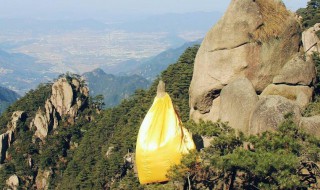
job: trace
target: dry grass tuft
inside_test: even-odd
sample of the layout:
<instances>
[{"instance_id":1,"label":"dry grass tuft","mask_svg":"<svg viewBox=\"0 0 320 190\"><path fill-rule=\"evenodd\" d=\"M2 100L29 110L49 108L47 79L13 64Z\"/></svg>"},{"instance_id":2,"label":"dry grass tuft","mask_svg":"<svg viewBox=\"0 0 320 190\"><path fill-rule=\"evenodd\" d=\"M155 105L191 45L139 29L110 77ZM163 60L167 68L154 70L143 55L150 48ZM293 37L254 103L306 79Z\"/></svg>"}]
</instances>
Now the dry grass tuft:
<instances>
[{"instance_id":1,"label":"dry grass tuft","mask_svg":"<svg viewBox=\"0 0 320 190\"><path fill-rule=\"evenodd\" d=\"M256 0L257 3L260 8L261 16L262 14L263 23L252 35L254 39L261 42L266 41L271 38L276 38L280 37L287 27L288 19L290 17L291 13L287 10L285 6L282 2L281 0Z\"/></svg>"}]
</instances>

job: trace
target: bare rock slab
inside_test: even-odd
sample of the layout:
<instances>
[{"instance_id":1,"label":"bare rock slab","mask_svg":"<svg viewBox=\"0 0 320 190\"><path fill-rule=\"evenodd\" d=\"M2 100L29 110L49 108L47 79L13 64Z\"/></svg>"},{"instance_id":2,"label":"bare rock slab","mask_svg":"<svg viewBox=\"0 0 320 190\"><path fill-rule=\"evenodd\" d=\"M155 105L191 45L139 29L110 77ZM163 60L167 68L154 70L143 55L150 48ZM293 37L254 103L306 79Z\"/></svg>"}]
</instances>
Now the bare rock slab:
<instances>
[{"instance_id":1,"label":"bare rock slab","mask_svg":"<svg viewBox=\"0 0 320 190\"><path fill-rule=\"evenodd\" d=\"M248 130L250 115L255 106L259 99L251 82L246 78L240 78L235 80L222 89L221 94L220 113L220 117L223 122L228 122L231 127L235 129L246 133Z\"/></svg>"}]
</instances>

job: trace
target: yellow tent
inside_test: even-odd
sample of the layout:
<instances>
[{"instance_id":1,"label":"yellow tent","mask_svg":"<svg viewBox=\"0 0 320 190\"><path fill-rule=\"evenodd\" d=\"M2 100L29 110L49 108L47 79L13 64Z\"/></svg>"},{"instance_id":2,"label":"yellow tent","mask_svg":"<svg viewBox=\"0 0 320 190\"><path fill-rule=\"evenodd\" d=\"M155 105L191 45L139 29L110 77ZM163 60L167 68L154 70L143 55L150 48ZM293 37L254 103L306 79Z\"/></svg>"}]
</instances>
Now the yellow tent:
<instances>
[{"instance_id":1,"label":"yellow tent","mask_svg":"<svg viewBox=\"0 0 320 190\"><path fill-rule=\"evenodd\" d=\"M152 106L146 115L141 125L138 136L136 148L136 162L140 184L169 181L166 175L168 170L172 165L181 163L180 162L182 155L188 153L190 149L195 149L195 146L191 136L187 130L183 127L181 122L174 109L170 96L166 92L161 92L161 87L164 91L164 84L161 80L158 86L158 94L155 98Z\"/></svg>"}]
</instances>

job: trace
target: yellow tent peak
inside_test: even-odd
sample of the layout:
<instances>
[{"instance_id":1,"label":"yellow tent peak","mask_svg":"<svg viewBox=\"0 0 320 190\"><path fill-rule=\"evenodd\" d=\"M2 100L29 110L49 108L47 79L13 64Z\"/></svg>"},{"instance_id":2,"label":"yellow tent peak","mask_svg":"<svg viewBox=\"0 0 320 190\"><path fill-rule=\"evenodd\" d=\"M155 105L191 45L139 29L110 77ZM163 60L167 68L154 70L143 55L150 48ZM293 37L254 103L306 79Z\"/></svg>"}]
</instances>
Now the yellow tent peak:
<instances>
[{"instance_id":1,"label":"yellow tent peak","mask_svg":"<svg viewBox=\"0 0 320 190\"><path fill-rule=\"evenodd\" d=\"M158 86L157 97L155 97L153 104L146 115L140 127L140 128L137 140L136 151L136 161L139 179L140 183L143 184L168 181L166 175L169 168L173 165L180 163L182 155L188 153L190 149L195 149L195 146L191 136L187 130L183 127L181 122L174 109L170 96L165 91L164 83L160 81Z\"/></svg>"}]
</instances>

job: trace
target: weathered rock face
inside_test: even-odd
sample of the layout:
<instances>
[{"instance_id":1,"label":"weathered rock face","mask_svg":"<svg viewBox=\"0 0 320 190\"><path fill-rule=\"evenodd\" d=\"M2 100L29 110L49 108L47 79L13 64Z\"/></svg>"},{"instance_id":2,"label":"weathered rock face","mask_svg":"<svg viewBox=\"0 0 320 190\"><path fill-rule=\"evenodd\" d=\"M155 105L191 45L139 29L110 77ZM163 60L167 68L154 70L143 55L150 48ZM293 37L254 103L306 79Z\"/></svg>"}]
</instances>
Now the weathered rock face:
<instances>
[{"instance_id":1,"label":"weathered rock face","mask_svg":"<svg viewBox=\"0 0 320 190\"><path fill-rule=\"evenodd\" d=\"M301 110L304 110L311 101L312 99L313 91L315 91L311 88L307 86L292 86L286 85L280 84L282 85L277 85L271 84L262 92L261 97L269 95L279 95L288 99L289 100L291 100L300 107Z\"/></svg>"},{"instance_id":2,"label":"weathered rock face","mask_svg":"<svg viewBox=\"0 0 320 190\"><path fill-rule=\"evenodd\" d=\"M253 87L251 82L246 78L243 78L235 80L222 89L220 97L221 97L220 110L220 117L221 121L229 122L230 126L241 131L246 132L248 131L248 127L250 115L255 106L259 99Z\"/></svg>"},{"instance_id":3,"label":"weathered rock face","mask_svg":"<svg viewBox=\"0 0 320 190\"><path fill-rule=\"evenodd\" d=\"M313 116L315 117L311 117L305 118L306 117L301 118L299 126L304 129L304 130L310 134L311 134L319 138L320 136L320 116Z\"/></svg>"},{"instance_id":4,"label":"weathered rock face","mask_svg":"<svg viewBox=\"0 0 320 190\"><path fill-rule=\"evenodd\" d=\"M85 102L87 97L89 96L89 91L87 87L86 86L82 87L81 87L80 83L81 82L76 79L72 79L71 85L66 78L62 78L53 84L52 89L52 95L50 99L51 102L53 106L59 114L61 116L69 116L69 117L74 119L77 115L78 111ZM81 100L78 96L78 98L74 95L77 93L83 94L84 100Z\"/></svg>"},{"instance_id":5,"label":"weathered rock face","mask_svg":"<svg viewBox=\"0 0 320 190\"><path fill-rule=\"evenodd\" d=\"M250 118L249 130L249 134L258 134L268 130L268 131L272 131L277 129L278 125L282 123L285 119L285 115L292 113L293 113L293 115L294 121L299 122L301 117L300 110L298 106L293 103L289 100L281 96L275 96L271 95L260 99L256 105L255 109L253 111Z\"/></svg>"},{"instance_id":6,"label":"weathered rock face","mask_svg":"<svg viewBox=\"0 0 320 190\"><path fill-rule=\"evenodd\" d=\"M11 175L7 181L6 179L6 184L9 188L13 190L17 190L19 186L19 179L17 175L12 175L12 177Z\"/></svg>"},{"instance_id":7,"label":"weathered rock face","mask_svg":"<svg viewBox=\"0 0 320 190\"><path fill-rule=\"evenodd\" d=\"M319 39L317 35L316 36L316 32L320 30L320 23L316 23L314 27L312 27L302 33L302 39L304 50L305 51L307 55L312 55L312 54L314 51L319 52L320 48Z\"/></svg>"},{"instance_id":8,"label":"weathered rock face","mask_svg":"<svg viewBox=\"0 0 320 190\"><path fill-rule=\"evenodd\" d=\"M66 78L60 78L58 81L53 84L52 89L52 95L50 100L57 111L60 115L64 115L68 114L73 102L73 90L71 84L69 84Z\"/></svg>"},{"instance_id":9,"label":"weathered rock face","mask_svg":"<svg viewBox=\"0 0 320 190\"><path fill-rule=\"evenodd\" d=\"M50 100L47 100L45 104L46 119L48 123L48 126L52 126L53 129L56 129L58 126L58 120L56 110L54 106L53 105Z\"/></svg>"},{"instance_id":10,"label":"weathered rock face","mask_svg":"<svg viewBox=\"0 0 320 190\"><path fill-rule=\"evenodd\" d=\"M315 65L310 58L305 59L301 48L301 28L293 13L289 12L279 0L232 0L226 12L222 18L208 33L201 45L196 57L193 76L190 87L190 118L196 120L210 120L214 122L220 119L228 122L234 128L247 133L248 126L252 129L258 128L255 133L274 128L283 118L282 111L286 110L297 111L296 115L300 115L299 110L303 111L312 98L316 75ZM263 120L263 109L268 110L269 117L274 119ZM253 114L260 117L261 121L248 120L249 116ZM240 83L243 78L247 78L252 87ZM273 102L277 102L273 111L267 106ZM279 95L283 98L271 98L266 95ZM257 94L262 93L261 99L258 103ZM279 118L271 114L280 114ZM238 85L231 84L239 81Z\"/></svg>"},{"instance_id":11,"label":"weathered rock face","mask_svg":"<svg viewBox=\"0 0 320 190\"><path fill-rule=\"evenodd\" d=\"M36 129L35 136L41 139L42 140L44 140L48 134L49 130L49 123L45 114L41 109L39 109L34 119L31 124L31 128L35 127Z\"/></svg>"}]
</instances>

